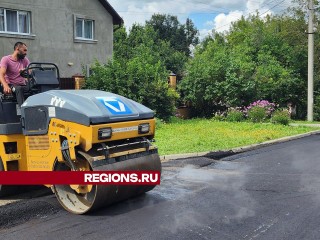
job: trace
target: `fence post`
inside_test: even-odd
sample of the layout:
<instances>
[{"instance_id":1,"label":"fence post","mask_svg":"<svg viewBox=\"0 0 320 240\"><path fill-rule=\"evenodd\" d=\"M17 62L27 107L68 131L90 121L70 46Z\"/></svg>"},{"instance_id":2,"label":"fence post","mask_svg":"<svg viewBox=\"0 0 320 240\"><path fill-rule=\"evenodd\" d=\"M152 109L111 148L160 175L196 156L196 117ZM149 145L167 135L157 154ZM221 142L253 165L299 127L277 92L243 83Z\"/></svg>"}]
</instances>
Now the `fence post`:
<instances>
[{"instance_id":1,"label":"fence post","mask_svg":"<svg viewBox=\"0 0 320 240\"><path fill-rule=\"evenodd\" d=\"M169 76L169 86L175 89L176 89L177 84L176 75L176 73L175 75L172 71Z\"/></svg>"},{"instance_id":2,"label":"fence post","mask_svg":"<svg viewBox=\"0 0 320 240\"><path fill-rule=\"evenodd\" d=\"M85 82L85 77L82 75L79 74L71 76L74 78L75 85L75 89L79 90L80 89L84 86Z\"/></svg>"}]
</instances>

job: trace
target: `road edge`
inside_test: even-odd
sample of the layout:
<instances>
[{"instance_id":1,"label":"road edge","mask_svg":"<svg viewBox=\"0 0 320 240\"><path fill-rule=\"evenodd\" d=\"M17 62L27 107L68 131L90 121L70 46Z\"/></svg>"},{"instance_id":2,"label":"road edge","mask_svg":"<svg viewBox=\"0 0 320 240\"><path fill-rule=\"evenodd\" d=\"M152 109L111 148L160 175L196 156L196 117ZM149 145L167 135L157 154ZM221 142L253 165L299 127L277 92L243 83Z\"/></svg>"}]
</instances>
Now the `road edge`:
<instances>
[{"instance_id":1,"label":"road edge","mask_svg":"<svg viewBox=\"0 0 320 240\"><path fill-rule=\"evenodd\" d=\"M183 154L161 155L160 158L161 162L165 162L179 159L197 157L209 157L217 159L219 159L236 154L257 149L278 143L286 142L306 137L313 135L320 134L320 130L311 131L311 132L290 136L288 136L255 144L224 150L211 151L203 152L189 153Z\"/></svg>"}]
</instances>

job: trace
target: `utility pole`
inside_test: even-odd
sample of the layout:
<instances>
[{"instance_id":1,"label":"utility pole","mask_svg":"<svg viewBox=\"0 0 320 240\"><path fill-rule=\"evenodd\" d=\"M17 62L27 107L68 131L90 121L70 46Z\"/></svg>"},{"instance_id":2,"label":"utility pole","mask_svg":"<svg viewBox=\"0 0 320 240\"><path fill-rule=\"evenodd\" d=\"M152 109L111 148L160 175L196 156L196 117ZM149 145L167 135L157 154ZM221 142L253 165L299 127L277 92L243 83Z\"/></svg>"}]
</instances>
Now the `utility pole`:
<instances>
[{"instance_id":1,"label":"utility pole","mask_svg":"<svg viewBox=\"0 0 320 240\"><path fill-rule=\"evenodd\" d=\"M314 22L313 24L314 18L314 0L309 0L309 8L308 6L309 12L308 33L308 99L307 120L309 121L313 121L313 117L314 99L313 95L314 87L314 58Z\"/></svg>"}]
</instances>

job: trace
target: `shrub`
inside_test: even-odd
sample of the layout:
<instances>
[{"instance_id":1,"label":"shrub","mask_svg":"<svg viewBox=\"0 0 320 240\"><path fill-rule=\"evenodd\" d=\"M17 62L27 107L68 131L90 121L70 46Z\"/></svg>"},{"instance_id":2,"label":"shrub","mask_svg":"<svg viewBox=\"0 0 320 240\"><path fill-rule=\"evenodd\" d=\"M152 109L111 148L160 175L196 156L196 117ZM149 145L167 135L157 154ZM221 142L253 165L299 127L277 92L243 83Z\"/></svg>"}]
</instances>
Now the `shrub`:
<instances>
[{"instance_id":1,"label":"shrub","mask_svg":"<svg viewBox=\"0 0 320 240\"><path fill-rule=\"evenodd\" d=\"M270 117L275 110L275 104L270 102L266 100L258 100L258 101L251 103L246 109L246 111L248 111L252 108L254 107L258 107L262 108L266 111L266 115Z\"/></svg>"},{"instance_id":2,"label":"shrub","mask_svg":"<svg viewBox=\"0 0 320 240\"><path fill-rule=\"evenodd\" d=\"M217 111L217 113L216 111L212 119L214 121L222 121L226 120L226 115L225 117L226 113L226 112Z\"/></svg>"},{"instance_id":3,"label":"shrub","mask_svg":"<svg viewBox=\"0 0 320 240\"><path fill-rule=\"evenodd\" d=\"M266 100L258 100L258 101L251 103L245 110L247 116L250 121L255 122L262 122L271 117L272 114L275 110L275 104L270 102Z\"/></svg>"},{"instance_id":4,"label":"shrub","mask_svg":"<svg viewBox=\"0 0 320 240\"><path fill-rule=\"evenodd\" d=\"M167 121L170 117L174 115L176 108L176 101L179 97L179 94L173 89L168 86L167 81L167 77L168 73L161 62L152 63L152 55L149 60L143 55L131 59L125 64L116 59L105 64L97 62L92 66L92 74L86 80L86 88L91 89L97 89L110 92L121 95L140 103L155 111L156 117ZM141 51L144 53L147 51Z\"/></svg>"},{"instance_id":5,"label":"shrub","mask_svg":"<svg viewBox=\"0 0 320 240\"><path fill-rule=\"evenodd\" d=\"M266 112L265 109L261 107L255 106L256 107L252 107L249 111L248 109L247 115L249 120L255 123L261 122L265 121L267 117L268 117Z\"/></svg>"},{"instance_id":6,"label":"shrub","mask_svg":"<svg viewBox=\"0 0 320 240\"><path fill-rule=\"evenodd\" d=\"M240 109L230 108L227 113L226 120L226 121L231 122L240 122L245 120L244 114Z\"/></svg>"},{"instance_id":7,"label":"shrub","mask_svg":"<svg viewBox=\"0 0 320 240\"><path fill-rule=\"evenodd\" d=\"M275 124L277 124L288 125L290 121L290 115L288 111L288 110L283 109L285 110L279 110L275 111L271 118L271 122Z\"/></svg>"}]
</instances>

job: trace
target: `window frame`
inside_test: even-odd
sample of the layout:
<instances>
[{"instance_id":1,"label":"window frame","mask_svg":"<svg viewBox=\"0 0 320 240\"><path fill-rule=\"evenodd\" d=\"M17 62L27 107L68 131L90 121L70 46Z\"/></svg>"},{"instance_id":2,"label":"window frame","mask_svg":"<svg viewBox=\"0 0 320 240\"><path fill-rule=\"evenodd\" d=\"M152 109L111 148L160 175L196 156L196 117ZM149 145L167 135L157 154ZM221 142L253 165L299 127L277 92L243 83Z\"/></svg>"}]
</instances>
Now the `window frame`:
<instances>
[{"instance_id":1,"label":"window frame","mask_svg":"<svg viewBox=\"0 0 320 240\"><path fill-rule=\"evenodd\" d=\"M74 15L74 37L75 41L79 41L92 42L96 42L95 37L95 19L93 19L93 18L81 15ZM86 38L85 35L85 23L86 21L89 22L87 21L91 22L91 34L92 38ZM81 21L82 29L82 36L78 36L77 33L77 21Z\"/></svg>"},{"instance_id":2,"label":"window frame","mask_svg":"<svg viewBox=\"0 0 320 240\"><path fill-rule=\"evenodd\" d=\"M3 10L3 14L0 15L3 17L3 23L4 29L2 30L0 30L0 34L10 34L19 35L30 36L31 34L31 11L20 10L7 8L0 7L0 10ZM7 11L17 12L16 13L16 26L15 26L17 30L16 32L14 31L8 31L7 21L8 23L7 15ZM27 21L27 27L28 31L26 32L21 32L20 25L20 16L22 15L26 15Z\"/></svg>"}]
</instances>

